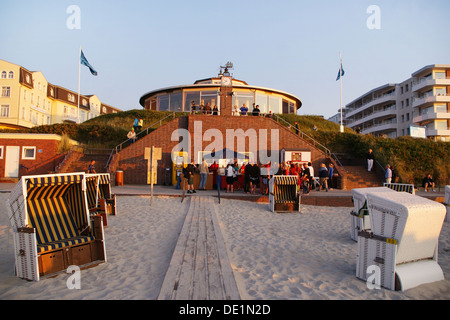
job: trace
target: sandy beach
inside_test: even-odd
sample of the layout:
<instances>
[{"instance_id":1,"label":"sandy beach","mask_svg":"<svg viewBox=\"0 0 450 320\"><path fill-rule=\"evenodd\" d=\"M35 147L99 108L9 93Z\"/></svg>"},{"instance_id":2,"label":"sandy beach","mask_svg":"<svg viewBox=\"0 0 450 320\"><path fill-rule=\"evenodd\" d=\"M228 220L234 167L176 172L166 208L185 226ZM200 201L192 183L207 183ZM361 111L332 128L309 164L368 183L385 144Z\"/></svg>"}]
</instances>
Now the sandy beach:
<instances>
[{"instance_id":1,"label":"sandy beach","mask_svg":"<svg viewBox=\"0 0 450 320\"><path fill-rule=\"evenodd\" d=\"M424 285L402 292L381 289L369 290L365 283L355 277L356 261L356 243L350 239L350 207L323 207L303 205L300 213L287 213L279 214L270 212L267 203L257 203L239 200L222 199L220 204L216 201L216 213L241 298L248 300L440 300L450 299L450 230L448 222L444 222L439 241L439 264L443 270L446 280ZM55 299L72 300L153 300L157 298L189 206L189 198L181 204L181 198L164 196L154 197L152 207L148 196L119 196L117 200L118 216L108 216L108 225L105 229L107 262L81 272L81 290L68 290L66 283L69 275L64 273L36 282L30 282L16 278L14 274L14 248L11 229L4 203L10 193L0 193L0 299L51 300Z\"/></svg>"}]
</instances>

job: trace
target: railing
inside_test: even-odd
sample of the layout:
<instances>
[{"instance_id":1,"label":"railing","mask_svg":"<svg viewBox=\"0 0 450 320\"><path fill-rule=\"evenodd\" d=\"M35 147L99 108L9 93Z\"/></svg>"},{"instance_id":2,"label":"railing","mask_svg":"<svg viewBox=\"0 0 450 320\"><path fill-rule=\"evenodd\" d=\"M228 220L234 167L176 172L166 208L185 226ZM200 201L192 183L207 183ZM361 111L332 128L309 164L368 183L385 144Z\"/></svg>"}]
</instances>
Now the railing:
<instances>
[{"instance_id":1,"label":"railing","mask_svg":"<svg viewBox=\"0 0 450 320\"><path fill-rule=\"evenodd\" d=\"M55 168L55 172L59 172L61 168L66 162L70 157L74 151L77 151L81 153L84 153L84 149L81 147L77 145L73 145L67 154L64 158L63 161L58 164Z\"/></svg>"},{"instance_id":2,"label":"railing","mask_svg":"<svg viewBox=\"0 0 450 320\"><path fill-rule=\"evenodd\" d=\"M148 135L150 129L154 127L159 124L159 127L162 126L164 120L171 118L174 119L176 118L176 113L174 112L161 119L150 125L150 126L136 134L136 140L139 136L143 136ZM124 145L128 144L129 143L129 139L127 139L113 148L106 163L105 168L108 173L110 162L114 154L116 154L122 150Z\"/></svg>"},{"instance_id":3,"label":"railing","mask_svg":"<svg viewBox=\"0 0 450 320\"><path fill-rule=\"evenodd\" d=\"M305 140L312 144L313 146L317 147L323 151L327 156L331 156L331 151L323 145L311 137L300 130L296 129L297 132L300 137ZM280 124L280 120L283 123L280 125L284 125L283 124L289 128L294 127L290 123L279 116L275 114L273 114L273 119L276 118L276 120L273 120Z\"/></svg>"}]
</instances>

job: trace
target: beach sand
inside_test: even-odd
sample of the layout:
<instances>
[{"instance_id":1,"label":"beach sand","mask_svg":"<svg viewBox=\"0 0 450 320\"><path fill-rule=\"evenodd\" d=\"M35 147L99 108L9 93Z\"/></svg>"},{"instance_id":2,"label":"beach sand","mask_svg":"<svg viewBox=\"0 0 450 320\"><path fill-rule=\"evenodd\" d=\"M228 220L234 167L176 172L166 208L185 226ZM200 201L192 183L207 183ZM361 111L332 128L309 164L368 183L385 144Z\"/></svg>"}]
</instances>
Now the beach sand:
<instances>
[{"instance_id":1,"label":"beach sand","mask_svg":"<svg viewBox=\"0 0 450 320\"><path fill-rule=\"evenodd\" d=\"M271 213L267 203L257 203L245 201L222 199L220 204L215 198L217 215L241 298L251 300L313 300L450 299L450 230L448 221L444 223L439 240L439 264L443 270L446 280L424 285L402 292L397 292L384 289L368 289L366 283L355 277L356 261L356 243L350 239L350 208L302 206L301 213ZM150 196L118 196L117 201L118 216L108 216L108 225L105 229L107 262L81 272L81 290L68 289L66 283L70 275L65 273L36 282L25 281L14 276L14 264L12 232L5 208L5 200L9 194L0 192L0 300L26 299L101 300L116 299L131 300L144 299L153 300L157 298L189 206L188 198L182 203L179 197L155 197L150 208Z\"/></svg>"}]
</instances>

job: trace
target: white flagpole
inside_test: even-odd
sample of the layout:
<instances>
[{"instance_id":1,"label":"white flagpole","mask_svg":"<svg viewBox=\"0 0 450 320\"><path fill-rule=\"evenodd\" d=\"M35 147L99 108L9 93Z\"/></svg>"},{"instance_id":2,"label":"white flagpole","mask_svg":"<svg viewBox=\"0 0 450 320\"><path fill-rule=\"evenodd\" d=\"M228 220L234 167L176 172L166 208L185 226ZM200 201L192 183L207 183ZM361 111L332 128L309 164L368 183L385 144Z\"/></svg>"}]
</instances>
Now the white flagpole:
<instances>
[{"instance_id":1,"label":"white flagpole","mask_svg":"<svg viewBox=\"0 0 450 320\"><path fill-rule=\"evenodd\" d=\"M340 69L339 73L340 77L340 106L341 110L340 114L341 118L340 132L342 133L344 132L343 119L343 114L342 97L342 60L341 51L340 53Z\"/></svg>"},{"instance_id":2,"label":"white flagpole","mask_svg":"<svg viewBox=\"0 0 450 320\"><path fill-rule=\"evenodd\" d=\"M80 47L78 59L79 68L78 81L78 96L77 113L77 122L79 125L80 121L80 115L79 111L80 103L80 82L81 64L81 45Z\"/></svg>"}]
</instances>

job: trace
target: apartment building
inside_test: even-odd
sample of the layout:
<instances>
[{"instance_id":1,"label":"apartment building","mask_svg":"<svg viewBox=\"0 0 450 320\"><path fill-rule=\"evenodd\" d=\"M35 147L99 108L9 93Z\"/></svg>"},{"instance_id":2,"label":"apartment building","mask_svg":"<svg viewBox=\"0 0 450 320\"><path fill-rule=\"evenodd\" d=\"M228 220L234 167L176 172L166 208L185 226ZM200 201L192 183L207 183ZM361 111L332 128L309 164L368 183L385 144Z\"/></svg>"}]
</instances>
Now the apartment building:
<instances>
[{"instance_id":1,"label":"apartment building","mask_svg":"<svg viewBox=\"0 0 450 320\"><path fill-rule=\"evenodd\" d=\"M0 128L28 128L40 125L47 125L66 122L82 122L100 115L104 113L119 112L120 110L110 106L104 108L102 103L96 95L80 95L80 103L78 107L78 93L54 84L49 83L41 72L37 71L32 72L21 66L0 59Z\"/></svg>"},{"instance_id":2,"label":"apartment building","mask_svg":"<svg viewBox=\"0 0 450 320\"><path fill-rule=\"evenodd\" d=\"M391 83L375 88L347 104L343 110L343 124L355 130L359 129L364 134L372 134L376 136L385 136L393 138L411 135L411 127L424 127L427 138L437 141L450 141L450 65L429 65L413 73L411 77L400 83ZM328 119L337 123L336 119L340 119L340 113Z\"/></svg>"}]
</instances>

